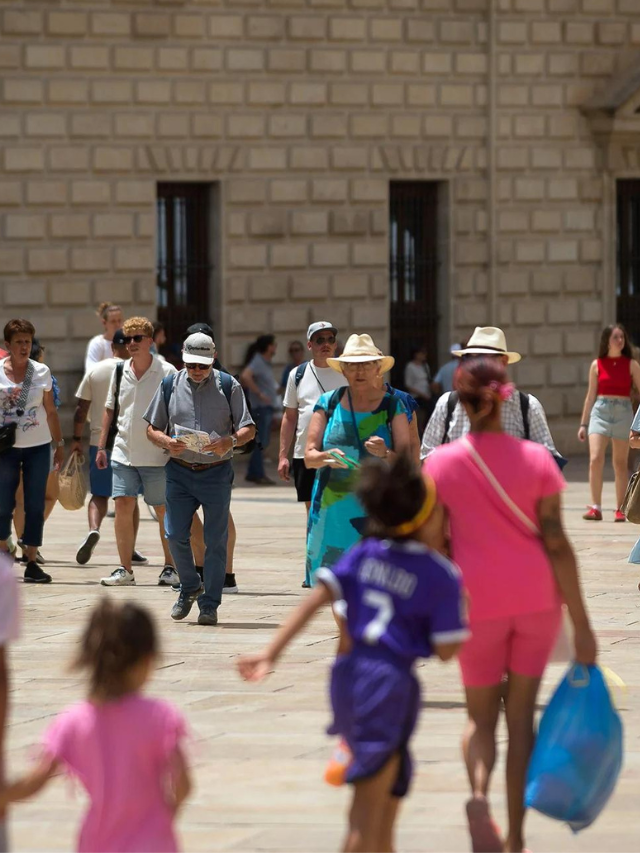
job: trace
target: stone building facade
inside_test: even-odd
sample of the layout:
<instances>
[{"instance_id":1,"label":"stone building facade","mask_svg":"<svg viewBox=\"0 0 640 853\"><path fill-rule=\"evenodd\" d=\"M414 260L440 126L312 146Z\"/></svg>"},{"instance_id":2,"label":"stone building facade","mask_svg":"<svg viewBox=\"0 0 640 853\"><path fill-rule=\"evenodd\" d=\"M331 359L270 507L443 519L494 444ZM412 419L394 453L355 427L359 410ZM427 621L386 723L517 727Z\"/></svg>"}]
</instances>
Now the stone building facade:
<instances>
[{"instance_id":1,"label":"stone building facade","mask_svg":"<svg viewBox=\"0 0 640 853\"><path fill-rule=\"evenodd\" d=\"M640 48L640 2L633 0L129 0L8 0L0 11L0 264L2 317L28 315L47 344L50 363L70 400L88 338L99 331L94 305L103 300L119 302L127 313L157 314L158 185L174 182L210 184L208 301L224 361L237 367L246 343L259 332L274 331L282 343L301 335L310 319L330 317L345 333L369 331L385 347L404 336L390 321L390 194L395 182L432 182L435 192L429 229L437 258L430 278L436 312L428 330L431 348L444 360L449 344L483 323L503 326L510 346L527 356L515 372L517 382L542 398L561 447L571 450L590 361L602 326L616 318L616 197L618 182L640 175L637 62Z\"/></svg>"}]
</instances>

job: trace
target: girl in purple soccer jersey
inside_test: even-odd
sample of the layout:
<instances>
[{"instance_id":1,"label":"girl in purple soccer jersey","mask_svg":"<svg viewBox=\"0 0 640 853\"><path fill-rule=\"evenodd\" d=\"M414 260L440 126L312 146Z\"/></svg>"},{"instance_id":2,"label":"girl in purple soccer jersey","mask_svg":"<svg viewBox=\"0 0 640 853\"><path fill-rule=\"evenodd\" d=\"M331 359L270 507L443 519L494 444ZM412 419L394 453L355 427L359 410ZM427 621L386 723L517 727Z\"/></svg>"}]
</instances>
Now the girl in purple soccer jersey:
<instances>
[{"instance_id":1,"label":"girl in purple soccer jersey","mask_svg":"<svg viewBox=\"0 0 640 853\"><path fill-rule=\"evenodd\" d=\"M346 613L347 649L344 643L332 669L330 695L334 718L328 733L342 736L352 754L345 781L355 785L344 851L392 851L394 826L400 801L408 792L412 771L409 742L416 725L420 707L420 689L412 668L416 660L436 654L442 661L452 658L468 635L462 586L458 568L434 549L430 521L437 515L435 489L406 455L399 455L391 464L373 459L363 466L357 493L369 517L369 536L354 547L331 568L320 568L316 574L317 586L282 627L264 652L239 659L237 668L244 679L257 682L269 674L286 647L323 605L340 602Z\"/></svg>"}]
</instances>

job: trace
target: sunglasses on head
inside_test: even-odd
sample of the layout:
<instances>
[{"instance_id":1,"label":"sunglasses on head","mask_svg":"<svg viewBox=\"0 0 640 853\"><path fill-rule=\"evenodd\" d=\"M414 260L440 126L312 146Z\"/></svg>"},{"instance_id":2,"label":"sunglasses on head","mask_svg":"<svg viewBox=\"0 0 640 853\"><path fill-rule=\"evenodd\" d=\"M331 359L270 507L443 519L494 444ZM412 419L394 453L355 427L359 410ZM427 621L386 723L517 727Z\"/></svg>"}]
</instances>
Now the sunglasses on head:
<instances>
[{"instance_id":1,"label":"sunglasses on head","mask_svg":"<svg viewBox=\"0 0 640 853\"><path fill-rule=\"evenodd\" d=\"M330 344L334 344L336 341L336 337L333 335L331 335L326 337L322 336L317 336L313 342L317 345L322 345L326 343Z\"/></svg>"},{"instance_id":2,"label":"sunglasses on head","mask_svg":"<svg viewBox=\"0 0 640 853\"><path fill-rule=\"evenodd\" d=\"M138 334L130 336L124 336L124 340L125 344L129 344L132 342L140 343L143 340L149 336L142 334Z\"/></svg>"},{"instance_id":3,"label":"sunglasses on head","mask_svg":"<svg viewBox=\"0 0 640 853\"><path fill-rule=\"evenodd\" d=\"M187 370L206 370L211 366L210 364L196 363L186 363L185 366Z\"/></svg>"}]
</instances>

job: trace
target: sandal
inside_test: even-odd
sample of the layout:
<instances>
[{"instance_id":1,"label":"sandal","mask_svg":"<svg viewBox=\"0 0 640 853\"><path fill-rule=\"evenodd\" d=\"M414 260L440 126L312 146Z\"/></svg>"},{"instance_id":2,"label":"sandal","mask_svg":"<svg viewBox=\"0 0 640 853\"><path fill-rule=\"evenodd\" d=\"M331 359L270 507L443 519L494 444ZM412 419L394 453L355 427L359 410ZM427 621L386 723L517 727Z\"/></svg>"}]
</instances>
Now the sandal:
<instances>
[{"instance_id":1,"label":"sandal","mask_svg":"<svg viewBox=\"0 0 640 853\"><path fill-rule=\"evenodd\" d=\"M466 803L466 810L472 844L473 853L502 853L504 847L499 828L491 817L487 800L479 797L474 797Z\"/></svg>"}]
</instances>

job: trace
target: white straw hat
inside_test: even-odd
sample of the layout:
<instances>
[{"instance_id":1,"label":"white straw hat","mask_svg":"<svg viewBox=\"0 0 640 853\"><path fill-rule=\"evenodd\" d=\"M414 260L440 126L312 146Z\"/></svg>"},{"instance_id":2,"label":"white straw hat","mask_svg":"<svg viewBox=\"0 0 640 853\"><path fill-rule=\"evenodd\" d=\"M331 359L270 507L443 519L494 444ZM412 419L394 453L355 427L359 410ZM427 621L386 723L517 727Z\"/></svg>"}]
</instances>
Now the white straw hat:
<instances>
[{"instance_id":1,"label":"white straw hat","mask_svg":"<svg viewBox=\"0 0 640 853\"><path fill-rule=\"evenodd\" d=\"M337 358L327 358L327 365L338 372L343 372L343 363L359 363L375 361L380 361L380 374L388 372L393 366L396 360L393 357L384 355L378 350L370 336L366 334L361 335L353 334L347 339L342 355Z\"/></svg>"},{"instance_id":2,"label":"white straw hat","mask_svg":"<svg viewBox=\"0 0 640 853\"><path fill-rule=\"evenodd\" d=\"M476 327L465 348L451 352L455 356L488 354L489 355L506 355L508 358L508 363L511 364L521 361L521 357L520 353L507 351L505 334L502 330L496 327Z\"/></svg>"}]
</instances>

